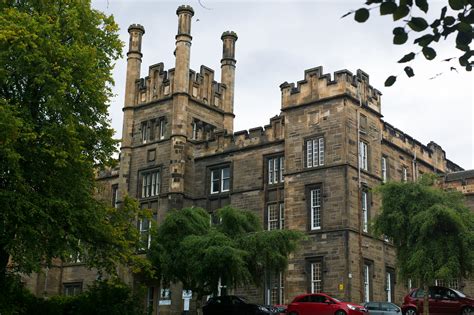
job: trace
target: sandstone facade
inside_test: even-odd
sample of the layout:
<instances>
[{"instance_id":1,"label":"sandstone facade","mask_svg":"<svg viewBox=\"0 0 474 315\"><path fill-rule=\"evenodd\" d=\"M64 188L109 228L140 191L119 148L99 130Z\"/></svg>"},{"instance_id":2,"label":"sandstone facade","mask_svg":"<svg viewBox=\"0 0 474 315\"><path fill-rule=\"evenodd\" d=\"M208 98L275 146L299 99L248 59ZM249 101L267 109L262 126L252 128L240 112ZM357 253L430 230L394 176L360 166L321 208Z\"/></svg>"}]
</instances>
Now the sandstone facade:
<instances>
[{"instance_id":1,"label":"sandstone facade","mask_svg":"<svg viewBox=\"0 0 474 315\"><path fill-rule=\"evenodd\" d=\"M154 210L157 223L162 222L168 210L191 206L203 207L211 213L222 206L228 205L256 212L265 228L284 228L304 231L308 237L292 257L287 271L281 275L270 276L261 288L233 288L234 293L245 295L255 302L267 304L289 303L295 295L309 291L323 291L340 299L362 302L366 300L390 300L399 304L411 285L398 280L394 246L387 241L371 234L370 221L379 211L381 200L370 190L386 181L416 180L422 173L446 174L447 184L451 186L450 173L463 170L447 158L442 148L434 142L424 145L382 119L381 93L369 84L369 75L360 70L354 74L346 70L337 71L333 74L324 73L322 67L305 70L303 79L296 84L282 83L281 87L281 114L270 119L268 125L234 133L233 126L236 33L223 32L223 54L221 62L221 82L215 82L213 69L203 66L196 72L189 68L193 8L181 5L177 11L179 28L176 37L176 65L167 71L162 63L150 66L144 78L140 75L142 38L145 32L142 25L131 25L124 110L123 135L119 170L98 175L105 192L101 195L118 207L125 194L138 198L142 206ZM81 283L85 287L94 272L82 272L82 266L61 264L52 290L43 281L30 287L38 294L63 292L65 283ZM180 314L183 308L179 285L171 290L170 305L160 305L160 283L149 283L150 292L145 302L161 314ZM457 285L473 296L474 288L460 279ZM135 279L125 271L122 276L132 284ZM146 235L148 227L139 222L138 226Z\"/></svg>"}]
</instances>

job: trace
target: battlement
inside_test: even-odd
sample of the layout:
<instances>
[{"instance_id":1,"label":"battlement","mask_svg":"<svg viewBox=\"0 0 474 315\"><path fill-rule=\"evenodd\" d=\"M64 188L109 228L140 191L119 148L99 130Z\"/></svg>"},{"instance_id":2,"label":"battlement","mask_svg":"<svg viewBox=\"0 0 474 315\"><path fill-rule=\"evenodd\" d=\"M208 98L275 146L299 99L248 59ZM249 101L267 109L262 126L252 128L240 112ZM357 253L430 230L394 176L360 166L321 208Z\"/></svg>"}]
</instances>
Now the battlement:
<instances>
[{"instance_id":1,"label":"battlement","mask_svg":"<svg viewBox=\"0 0 474 315\"><path fill-rule=\"evenodd\" d=\"M232 134L228 134L222 130L214 133L211 139L197 143L196 147L195 156L197 158L204 157L218 153L230 152L236 150L240 150L251 147L268 144L277 141L284 140L284 115L279 115L270 119L270 123L262 127L258 127L236 132Z\"/></svg>"},{"instance_id":2,"label":"battlement","mask_svg":"<svg viewBox=\"0 0 474 315\"><path fill-rule=\"evenodd\" d=\"M382 139L386 142L391 144L405 151L418 160L422 160L431 165L444 172L449 172L455 170L462 170L462 168L450 161L446 159L446 155L441 146L432 141L426 145L423 144L417 140L386 122L383 121Z\"/></svg>"},{"instance_id":3,"label":"battlement","mask_svg":"<svg viewBox=\"0 0 474 315\"><path fill-rule=\"evenodd\" d=\"M316 101L341 95L348 95L358 100L361 99L363 105L367 106L376 112L381 113L381 92L374 88L369 83L369 75L361 70L357 70L356 76L346 69L334 72L333 77L328 73L324 74L322 66L305 70L304 79L297 82L297 84L285 82L280 85L282 96L282 109L288 108L309 103Z\"/></svg>"},{"instance_id":4,"label":"battlement","mask_svg":"<svg viewBox=\"0 0 474 315\"><path fill-rule=\"evenodd\" d=\"M154 101L156 101L170 97L173 93L173 82L175 69L164 70L164 63L158 63L149 67L149 72L147 76L136 81L137 97L135 103L139 105ZM214 70L202 65L199 72L192 70L189 71L189 93L191 97L205 104L214 106L222 110L223 94L225 90L226 86L214 80Z\"/></svg>"}]
</instances>

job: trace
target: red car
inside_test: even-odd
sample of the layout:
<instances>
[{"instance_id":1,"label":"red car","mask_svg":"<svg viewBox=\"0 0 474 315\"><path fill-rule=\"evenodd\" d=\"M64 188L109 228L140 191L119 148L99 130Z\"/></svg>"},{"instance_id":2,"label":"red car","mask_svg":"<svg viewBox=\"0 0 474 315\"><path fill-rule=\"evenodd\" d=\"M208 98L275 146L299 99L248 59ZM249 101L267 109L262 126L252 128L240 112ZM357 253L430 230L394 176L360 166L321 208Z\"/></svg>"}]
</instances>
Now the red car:
<instances>
[{"instance_id":1,"label":"red car","mask_svg":"<svg viewBox=\"0 0 474 315\"><path fill-rule=\"evenodd\" d=\"M474 299L468 297L458 290L443 287L435 286L429 288L429 311L430 315L465 315L474 314ZM413 289L404 299L402 307L403 314L408 315L415 315L423 313L423 305L424 293L423 289Z\"/></svg>"},{"instance_id":2,"label":"red car","mask_svg":"<svg viewBox=\"0 0 474 315\"><path fill-rule=\"evenodd\" d=\"M363 306L352 303L342 302L323 293L316 294L303 294L295 297L291 304L288 305L287 310L287 315L311 315L315 314L322 315L367 315L367 310Z\"/></svg>"}]
</instances>

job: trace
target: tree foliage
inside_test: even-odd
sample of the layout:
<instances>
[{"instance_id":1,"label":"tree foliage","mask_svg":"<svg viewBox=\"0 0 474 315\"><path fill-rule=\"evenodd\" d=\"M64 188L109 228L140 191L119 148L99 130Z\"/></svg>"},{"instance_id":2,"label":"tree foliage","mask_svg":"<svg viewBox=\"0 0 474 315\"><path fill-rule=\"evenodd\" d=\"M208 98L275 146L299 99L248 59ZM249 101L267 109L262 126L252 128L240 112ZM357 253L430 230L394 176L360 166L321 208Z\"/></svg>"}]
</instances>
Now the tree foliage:
<instances>
[{"instance_id":1,"label":"tree foliage","mask_svg":"<svg viewBox=\"0 0 474 315\"><path fill-rule=\"evenodd\" d=\"M91 8L90 1L49 1L7 0L0 3L0 277L5 274L9 257L14 270L28 273L37 270L42 263L50 263L53 257L66 258L79 252L89 265L113 271L116 263L123 260L130 251L128 247L136 237L130 233L131 218L136 216L138 207L129 202L124 213L119 213L93 197L97 189L95 179L96 169L111 164L116 144L107 114L108 102L111 92L113 62L121 55L122 44L117 35L118 27L113 18Z\"/></svg>"},{"instance_id":2,"label":"tree foliage","mask_svg":"<svg viewBox=\"0 0 474 315\"><path fill-rule=\"evenodd\" d=\"M385 184L378 189L382 197L382 210L380 214L375 220L375 230L392 240L397 249L397 263L398 271L403 280L410 279L424 287L434 284L435 279L449 280L471 276L474 270L474 215L465 204L461 193L453 191L445 191L434 186L434 178L424 177L418 182L409 182L405 183L391 182Z\"/></svg>"},{"instance_id":3,"label":"tree foliage","mask_svg":"<svg viewBox=\"0 0 474 315\"><path fill-rule=\"evenodd\" d=\"M299 232L287 230L264 231L257 216L250 212L226 207L217 211L218 224L211 224L211 218L208 212L201 208L189 208L171 211L163 222L158 228L152 242L150 257L162 280L169 282L181 282L184 288L192 290L200 296L216 293L220 281L229 287L252 284L260 285L265 272L275 272L284 270L288 262L288 255L295 251L298 240L303 236Z\"/></svg>"},{"instance_id":4,"label":"tree foliage","mask_svg":"<svg viewBox=\"0 0 474 315\"><path fill-rule=\"evenodd\" d=\"M393 32L393 44L398 45L402 45L407 43L411 32L414 38L413 43L419 47L408 53L397 62L404 63L412 61L417 56L421 54L428 60L436 59L437 53L434 47L441 40L445 40L451 35L455 36L455 46L459 51L459 55L455 57L445 59L442 61L449 61L453 59L457 59L460 65L467 71L471 71L474 64L473 58L474 52L471 45L474 35L473 31L474 19L474 0L445 0L446 4L439 13L439 17L430 19L427 16L430 6L428 0L366 0L366 7L346 13L343 17L353 14L356 21L362 23L366 22L370 16L370 11L379 9L379 15L387 15L392 16L393 21L401 21L402 25L394 27ZM390 86L394 84L396 80L396 76L392 75L385 82L385 86ZM413 68L407 66L404 70L408 77L414 76ZM451 66L451 70L457 69Z\"/></svg>"}]
</instances>

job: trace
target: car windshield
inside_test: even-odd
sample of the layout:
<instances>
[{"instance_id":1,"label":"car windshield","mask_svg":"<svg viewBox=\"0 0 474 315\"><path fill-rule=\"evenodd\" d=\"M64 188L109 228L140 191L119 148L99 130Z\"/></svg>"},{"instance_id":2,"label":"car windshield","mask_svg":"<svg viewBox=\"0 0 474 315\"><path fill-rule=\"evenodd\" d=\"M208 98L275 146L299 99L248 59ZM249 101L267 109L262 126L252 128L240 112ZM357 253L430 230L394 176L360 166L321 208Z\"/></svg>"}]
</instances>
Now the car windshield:
<instances>
[{"instance_id":1,"label":"car windshield","mask_svg":"<svg viewBox=\"0 0 474 315\"><path fill-rule=\"evenodd\" d=\"M339 303L341 302L341 301L335 298L332 298L333 300Z\"/></svg>"},{"instance_id":2,"label":"car windshield","mask_svg":"<svg viewBox=\"0 0 474 315\"><path fill-rule=\"evenodd\" d=\"M466 297L466 295L459 291L454 289L450 289L455 292L459 297L464 298Z\"/></svg>"}]
</instances>

